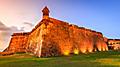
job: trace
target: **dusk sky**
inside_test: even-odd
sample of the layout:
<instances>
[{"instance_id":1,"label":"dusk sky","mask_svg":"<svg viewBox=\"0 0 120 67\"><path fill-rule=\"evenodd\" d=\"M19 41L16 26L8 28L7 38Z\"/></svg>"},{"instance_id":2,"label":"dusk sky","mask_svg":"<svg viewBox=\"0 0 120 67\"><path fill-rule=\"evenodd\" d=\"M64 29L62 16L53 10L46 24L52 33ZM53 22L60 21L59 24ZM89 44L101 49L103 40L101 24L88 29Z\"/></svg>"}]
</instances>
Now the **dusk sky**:
<instances>
[{"instance_id":1,"label":"dusk sky","mask_svg":"<svg viewBox=\"0 0 120 67\"><path fill-rule=\"evenodd\" d=\"M42 19L42 14L41 10L47 5L50 10L50 16L57 19L68 22L72 24L73 24L84 27L101 32L102 32L105 37L111 38L115 38L120 39L120 34L119 30L120 22L120 1L118 0L0 0L0 49L4 49L7 47L10 40L10 35L14 32L20 32L27 31L31 31L34 26Z\"/></svg>"}]
</instances>

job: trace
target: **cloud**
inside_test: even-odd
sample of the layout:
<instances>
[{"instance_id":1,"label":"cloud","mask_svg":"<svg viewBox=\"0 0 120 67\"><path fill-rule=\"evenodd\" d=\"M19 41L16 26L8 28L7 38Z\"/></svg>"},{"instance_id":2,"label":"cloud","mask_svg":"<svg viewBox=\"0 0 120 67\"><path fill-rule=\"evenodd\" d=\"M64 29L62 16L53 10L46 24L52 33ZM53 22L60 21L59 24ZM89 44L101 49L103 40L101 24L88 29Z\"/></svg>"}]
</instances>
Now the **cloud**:
<instances>
[{"instance_id":1,"label":"cloud","mask_svg":"<svg viewBox=\"0 0 120 67\"><path fill-rule=\"evenodd\" d=\"M22 23L28 25L32 27L34 25L31 23L26 22Z\"/></svg>"},{"instance_id":2,"label":"cloud","mask_svg":"<svg viewBox=\"0 0 120 67\"><path fill-rule=\"evenodd\" d=\"M1 21L0 24L0 31L4 31L11 30L9 28L5 26Z\"/></svg>"},{"instance_id":3,"label":"cloud","mask_svg":"<svg viewBox=\"0 0 120 67\"><path fill-rule=\"evenodd\" d=\"M32 29L34 25L33 24L28 22L24 22L22 26L24 27L21 27L21 29L26 31L27 32L31 31L31 29Z\"/></svg>"},{"instance_id":4,"label":"cloud","mask_svg":"<svg viewBox=\"0 0 120 67\"><path fill-rule=\"evenodd\" d=\"M24 31L22 30L18 30L17 27L13 26L12 27L8 27L1 22L0 23L0 31Z\"/></svg>"},{"instance_id":5,"label":"cloud","mask_svg":"<svg viewBox=\"0 0 120 67\"><path fill-rule=\"evenodd\" d=\"M2 49L2 50L6 48L9 44L10 39L12 34L15 32L23 32L25 30L21 29L19 30L16 26L8 27L4 24L1 22L0 23L0 49Z\"/></svg>"}]
</instances>

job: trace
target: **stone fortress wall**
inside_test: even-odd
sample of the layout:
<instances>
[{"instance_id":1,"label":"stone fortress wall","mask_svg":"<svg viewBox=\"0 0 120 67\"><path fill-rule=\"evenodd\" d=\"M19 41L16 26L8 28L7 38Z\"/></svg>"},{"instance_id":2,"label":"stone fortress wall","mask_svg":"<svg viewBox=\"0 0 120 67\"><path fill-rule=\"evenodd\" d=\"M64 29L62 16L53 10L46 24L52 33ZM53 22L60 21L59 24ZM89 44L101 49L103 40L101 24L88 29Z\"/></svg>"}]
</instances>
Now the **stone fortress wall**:
<instances>
[{"instance_id":1,"label":"stone fortress wall","mask_svg":"<svg viewBox=\"0 0 120 67\"><path fill-rule=\"evenodd\" d=\"M14 33L12 36L9 47L4 51L22 52L27 52L31 53L36 56L39 57L43 57L56 56L65 55L74 54L85 53L97 51L107 51L108 49L107 43L106 42L101 32L97 32L93 30L88 29L83 27L79 27L76 25L70 24L66 22L62 21L49 17L49 10L46 6L43 10L43 19L33 28L31 32L25 33Z\"/></svg>"},{"instance_id":2,"label":"stone fortress wall","mask_svg":"<svg viewBox=\"0 0 120 67\"><path fill-rule=\"evenodd\" d=\"M120 50L120 39L108 39L108 45L109 49L114 50Z\"/></svg>"},{"instance_id":3,"label":"stone fortress wall","mask_svg":"<svg viewBox=\"0 0 120 67\"><path fill-rule=\"evenodd\" d=\"M25 52L26 48L26 44L28 39L28 33L24 33L26 32L22 33L13 33L12 37L9 44L8 48L3 51L17 52Z\"/></svg>"}]
</instances>

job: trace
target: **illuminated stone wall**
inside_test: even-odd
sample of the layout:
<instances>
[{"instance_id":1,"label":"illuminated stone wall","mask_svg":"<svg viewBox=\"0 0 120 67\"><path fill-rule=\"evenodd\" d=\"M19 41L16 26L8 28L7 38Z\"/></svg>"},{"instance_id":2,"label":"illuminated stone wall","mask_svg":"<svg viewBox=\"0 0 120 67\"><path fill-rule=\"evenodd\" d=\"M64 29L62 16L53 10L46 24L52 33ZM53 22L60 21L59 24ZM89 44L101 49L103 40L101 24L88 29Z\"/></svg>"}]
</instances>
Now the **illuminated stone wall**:
<instances>
[{"instance_id":1,"label":"illuminated stone wall","mask_svg":"<svg viewBox=\"0 0 120 67\"><path fill-rule=\"evenodd\" d=\"M120 50L120 39L108 39L108 45L109 49L114 50Z\"/></svg>"},{"instance_id":2,"label":"illuminated stone wall","mask_svg":"<svg viewBox=\"0 0 120 67\"><path fill-rule=\"evenodd\" d=\"M35 27L31 32L24 34L25 35L18 33L20 34L13 34L13 35L11 39L10 45L7 49L10 51L15 52L28 52L34 54L36 56L41 57L56 56L65 55L74 54L85 53L97 51L107 51L108 49L107 45L104 40L102 33L98 32L88 29L87 29L83 27L79 27L75 25L69 24L65 22L58 20L57 20L53 18L48 18L50 19L44 19L36 26Z\"/></svg>"},{"instance_id":3,"label":"illuminated stone wall","mask_svg":"<svg viewBox=\"0 0 120 67\"><path fill-rule=\"evenodd\" d=\"M7 52L25 52L26 50L26 46L28 45L26 45L28 37L27 38L27 33L14 33L12 36L11 40L8 47L5 51L5 52L9 51Z\"/></svg>"},{"instance_id":4,"label":"illuminated stone wall","mask_svg":"<svg viewBox=\"0 0 120 67\"><path fill-rule=\"evenodd\" d=\"M87 29L83 27L79 27L75 25L70 24L66 22L62 21L52 18L49 17L49 9L46 7L42 10L43 14L43 19L33 28L31 32L27 33L14 33L11 39L11 41L9 47L4 51L21 52L26 52L31 53L36 56L39 57L45 57L54 56L67 55L72 54L87 53L97 51L107 51L108 49L105 38L103 37L102 33L98 32L88 29Z\"/></svg>"},{"instance_id":5,"label":"illuminated stone wall","mask_svg":"<svg viewBox=\"0 0 120 67\"><path fill-rule=\"evenodd\" d=\"M88 29L81 27L79 27L75 25L69 25L68 23L61 21L51 18L43 22L44 27L45 25L44 32L47 32L44 34L42 34L43 41L42 44L42 56L50 56L65 55L69 55L71 52L71 54L76 53L84 53L98 51L107 51L108 49L107 45L104 40L102 33L98 32Z\"/></svg>"},{"instance_id":6,"label":"illuminated stone wall","mask_svg":"<svg viewBox=\"0 0 120 67\"><path fill-rule=\"evenodd\" d=\"M40 57L41 56L41 52L42 46L44 39L43 40L43 35L46 34L45 25L43 24L41 24L42 22L41 23L36 26L31 32L29 35L27 45L27 52L33 53L35 55ZM39 27L39 25L40 25L40 26Z\"/></svg>"}]
</instances>

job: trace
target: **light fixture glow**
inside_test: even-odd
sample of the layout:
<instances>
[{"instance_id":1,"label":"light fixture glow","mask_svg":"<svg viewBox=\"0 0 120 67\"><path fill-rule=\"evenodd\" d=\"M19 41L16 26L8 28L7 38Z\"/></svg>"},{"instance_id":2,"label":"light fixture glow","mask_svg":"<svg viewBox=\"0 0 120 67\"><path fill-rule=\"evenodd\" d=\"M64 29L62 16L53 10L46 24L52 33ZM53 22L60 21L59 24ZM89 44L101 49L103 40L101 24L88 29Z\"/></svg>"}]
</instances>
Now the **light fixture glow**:
<instances>
[{"instance_id":1,"label":"light fixture glow","mask_svg":"<svg viewBox=\"0 0 120 67\"><path fill-rule=\"evenodd\" d=\"M77 49L75 49L74 52L74 54L79 54L79 50Z\"/></svg>"}]
</instances>

